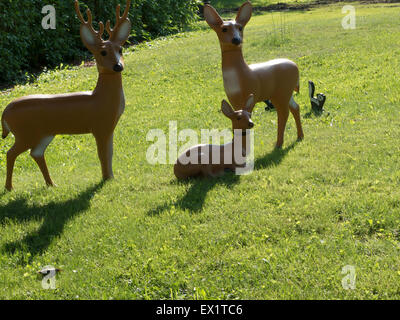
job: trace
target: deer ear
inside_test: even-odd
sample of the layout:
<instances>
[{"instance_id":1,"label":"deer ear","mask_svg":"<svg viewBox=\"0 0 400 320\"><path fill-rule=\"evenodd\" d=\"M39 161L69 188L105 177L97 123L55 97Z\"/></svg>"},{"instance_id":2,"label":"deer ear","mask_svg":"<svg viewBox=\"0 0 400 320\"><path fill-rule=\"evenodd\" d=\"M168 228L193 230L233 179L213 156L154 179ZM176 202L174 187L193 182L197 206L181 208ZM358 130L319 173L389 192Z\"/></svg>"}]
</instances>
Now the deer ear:
<instances>
[{"instance_id":1,"label":"deer ear","mask_svg":"<svg viewBox=\"0 0 400 320\"><path fill-rule=\"evenodd\" d=\"M229 118L233 118L234 114L235 114L232 108L229 103L225 100L222 101L221 109L224 115Z\"/></svg>"},{"instance_id":2,"label":"deer ear","mask_svg":"<svg viewBox=\"0 0 400 320\"><path fill-rule=\"evenodd\" d=\"M87 48L92 47L96 45L98 40L94 35L88 26L85 25L81 25L81 27L80 32L82 41Z\"/></svg>"},{"instance_id":3,"label":"deer ear","mask_svg":"<svg viewBox=\"0 0 400 320\"><path fill-rule=\"evenodd\" d=\"M116 32L115 37L115 41L119 42L122 45L127 41L130 35L131 29L132 26L130 21L128 19L121 24Z\"/></svg>"},{"instance_id":4,"label":"deer ear","mask_svg":"<svg viewBox=\"0 0 400 320\"><path fill-rule=\"evenodd\" d=\"M214 29L222 25L223 24L223 20L217 12L213 7L207 4L204 7L204 16L206 21L210 27Z\"/></svg>"},{"instance_id":5,"label":"deer ear","mask_svg":"<svg viewBox=\"0 0 400 320\"><path fill-rule=\"evenodd\" d=\"M250 113L252 113L253 109L255 105L255 99L253 94L251 94L248 99L246 105L246 110Z\"/></svg>"},{"instance_id":6,"label":"deer ear","mask_svg":"<svg viewBox=\"0 0 400 320\"><path fill-rule=\"evenodd\" d=\"M236 18L236 22L240 24L244 27L248 22L250 19L252 15L252 6L250 2L248 0L247 2L243 4L239 10L239 11Z\"/></svg>"}]
</instances>

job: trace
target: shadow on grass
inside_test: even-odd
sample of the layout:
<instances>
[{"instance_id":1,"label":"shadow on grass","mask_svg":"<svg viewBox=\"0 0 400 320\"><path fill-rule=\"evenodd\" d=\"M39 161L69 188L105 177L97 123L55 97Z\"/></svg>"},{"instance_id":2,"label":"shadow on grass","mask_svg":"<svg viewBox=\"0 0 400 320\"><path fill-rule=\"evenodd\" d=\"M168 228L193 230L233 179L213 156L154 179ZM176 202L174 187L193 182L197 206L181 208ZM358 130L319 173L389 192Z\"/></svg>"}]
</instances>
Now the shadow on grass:
<instances>
[{"instance_id":1,"label":"shadow on grass","mask_svg":"<svg viewBox=\"0 0 400 320\"><path fill-rule=\"evenodd\" d=\"M63 202L52 202L42 206L34 204L30 205L25 197L20 197L4 206L0 207L0 224L7 220L22 223L32 220L44 220L39 229L33 231L22 239L14 242L6 243L0 250L13 254L17 251L29 252L31 254L29 263L36 256L45 252L54 239L62 234L65 224L74 217L87 210L90 206L90 202L96 192L103 188L104 182L100 182L84 191L74 198Z\"/></svg>"},{"instance_id":2,"label":"shadow on grass","mask_svg":"<svg viewBox=\"0 0 400 320\"><path fill-rule=\"evenodd\" d=\"M192 213L200 212L203 208L204 203L208 192L212 190L218 184L227 186L227 187L231 188L240 181L240 176L236 175L233 173L226 173L224 176L216 178L195 178L180 182L175 181L174 184L185 185L189 185L189 188L185 195L173 203L166 203L157 207L147 212L148 215L152 216L161 214L161 213L170 209L173 207L178 208L182 210L188 210Z\"/></svg>"},{"instance_id":3,"label":"shadow on grass","mask_svg":"<svg viewBox=\"0 0 400 320\"><path fill-rule=\"evenodd\" d=\"M272 151L272 152L268 154L263 157L256 159L254 167L256 171L257 170L268 168L272 166L276 166L280 164L284 158L299 142L296 141L287 147L283 149L279 149L277 148Z\"/></svg>"}]
</instances>

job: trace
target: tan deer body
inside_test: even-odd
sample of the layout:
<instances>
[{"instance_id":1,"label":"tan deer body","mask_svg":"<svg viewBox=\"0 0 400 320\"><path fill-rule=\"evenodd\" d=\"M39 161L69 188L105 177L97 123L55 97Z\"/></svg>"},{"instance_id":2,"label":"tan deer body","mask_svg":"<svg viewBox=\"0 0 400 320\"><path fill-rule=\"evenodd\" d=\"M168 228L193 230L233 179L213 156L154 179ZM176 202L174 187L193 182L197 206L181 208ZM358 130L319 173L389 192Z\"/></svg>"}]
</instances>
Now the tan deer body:
<instances>
[{"instance_id":1,"label":"tan deer body","mask_svg":"<svg viewBox=\"0 0 400 320\"><path fill-rule=\"evenodd\" d=\"M297 65L292 61L285 59L279 59L273 60L263 63L249 65L245 62L242 51L243 35L244 28L250 19L252 14L252 7L250 2L246 2L240 9L235 21L224 21L212 6L206 5L204 11L205 19L212 29L217 33L221 47L222 57L222 68L224 87L228 98L234 109L237 110L243 106L247 98L250 94L254 94L256 103L268 100L271 100L276 108L278 115L278 130L277 147L281 147L283 143L286 124L290 110L295 118L297 129L298 139L302 139L304 135L301 124L299 107L293 98L293 91L299 91L299 71Z\"/></svg>"},{"instance_id":2,"label":"tan deer body","mask_svg":"<svg viewBox=\"0 0 400 320\"><path fill-rule=\"evenodd\" d=\"M88 10L88 23L84 20L79 10L79 3L75 1L75 6L78 16L82 23L81 28L81 37L83 42L96 58L99 74L97 86L93 92L84 92L68 94L27 96L16 100L9 104L2 114L3 139L11 132L15 135L15 144L7 154L7 171L6 190L12 190L12 176L15 160L22 153L30 149L31 155L38 165L48 186L54 185L50 177L44 156L45 150L57 134L93 134L96 140L104 180L113 178L112 166L113 146L113 133L118 121L124 110L125 104L121 73L124 67L122 55L122 46L129 36L131 24L127 17L130 5L129 0L124 15L120 17L120 6L117 7L117 23L113 31L110 27L111 23L107 22L107 30L111 38L105 42L102 38L105 26L100 22L100 31L96 32L92 26L92 18L90 10Z\"/></svg>"},{"instance_id":3,"label":"tan deer body","mask_svg":"<svg viewBox=\"0 0 400 320\"><path fill-rule=\"evenodd\" d=\"M223 114L231 119L234 132L234 137L232 141L224 145L207 145L205 144L193 146L180 155L174 167L174 174L179 179L186 179L190 177L214 177L223 175L226 170L235 171L235 169L245 167L247 163L241 163L241 160L246 158L248 152L247 143L248 138L246 134L249 129L253 128L254 124L251 120L251 113L254 106L254 97L252 94L248 99L246 106L243 110L234 111L230 105L224 100L221 107ZM213 162L214 158L218 161ZM235 136L239 133L241 136ZM217 158L214 154L218 154Z\"/></svg>"}]
</instances>

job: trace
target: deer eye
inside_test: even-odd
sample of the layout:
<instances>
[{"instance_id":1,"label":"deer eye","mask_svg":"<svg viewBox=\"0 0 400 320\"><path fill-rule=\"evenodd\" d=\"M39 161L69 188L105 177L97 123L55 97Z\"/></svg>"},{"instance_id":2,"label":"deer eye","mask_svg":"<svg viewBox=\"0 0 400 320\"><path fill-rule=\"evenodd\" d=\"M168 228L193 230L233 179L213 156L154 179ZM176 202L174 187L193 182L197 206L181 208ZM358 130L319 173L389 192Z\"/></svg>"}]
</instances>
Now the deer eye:
<instances>
[{"instance_id":1,"label":"deer eye","mask_svg":"<svg viewBox=\"0 0 400 320\"><path fill-rule=\"evenodd\" d=\"M239 121L242 119L239 115L237 118L238 122Z\"/></svg>"},{"instance_id":2,"label":"deer eye","mask_svg":"<svg viewBox=\"0 0 400 320\"><path fill-rule=\"evenodd\" d=\"M102 56L106 56L107 54L107 52L106 51L102 51L100 52Z\"/></svg>"},{"instance_id":3,"label":"deer eye","mask_svg":"<svg viewBox=\"0 0 400 320\"><path fill-rule=\"evenodd\" d=\"M119 51L119 52L122 56L123 52L123 48L121 47Z\"/></svg>"},{"instance_id":4,"label":"deer eye","mask_svg":"<svg viewBox=\"0 0 400 320\"><path fill-rule=\"evenodd\" d=\"M225 33L229 30L227 28L223 28L222 31L223 32Z\"/></svg>"},{"instance_id":5,"label":"deer eye","mask_svg":"<svg viewBox=\"0 0 400 320\"><path fill-rule=\"evenodd\" d=\"M243 31L243 27L239 27L239 31Z\"/></svg>"}]
</instances>

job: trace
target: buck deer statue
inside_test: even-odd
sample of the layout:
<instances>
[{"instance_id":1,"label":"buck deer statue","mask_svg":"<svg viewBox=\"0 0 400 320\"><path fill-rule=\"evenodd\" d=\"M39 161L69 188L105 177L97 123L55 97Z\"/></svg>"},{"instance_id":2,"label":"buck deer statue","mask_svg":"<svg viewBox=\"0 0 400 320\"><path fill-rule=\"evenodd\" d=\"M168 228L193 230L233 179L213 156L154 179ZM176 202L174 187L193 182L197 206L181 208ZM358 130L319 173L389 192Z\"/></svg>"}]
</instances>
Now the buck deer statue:
<instances>
[{"instance_id":1,"label":"buck deer statue","mask_svg":"<svg viewBox=\"0 0 400 320\"><path fill-rule=\"evenodd\" d=\"M81 22L80 33L83 43L94 56L96 61L99 74L97 85L94 91L69 94L51 95L36 95L24 97L11 102L4 111L2 117L3 139L12 131L16 141L7 154L7 167L6 190L13 190L12 177L15 160L22 153L30 149L32 157L36 162L40 169L48 186L53 186L54 184L49 174L44 155L46 149L56 135L93 134L96 140L99 158L101 163L103 180L113 179L112 163L114 130L125 108L125 101L121 73L124 69L124 63L122 53L122 47L130 35L131 23L128 17L131 1L128 0L124 14L120 17L120 5L117 6L116 24L112 30L108 20L105 28L103 22L99 22L99 31L95 30L92 24L92 17L91 10L87 10L88 22L84 19L80 11L78 1L75 0L75 9L78 17ZM109 40L103 40L104 28L109 35Z\"/></svg>"},{"instance_id":2,"label":"buck deer statue","mask_svg":"<svg viewBox=\"0 0 400 320\"><path fill-rule=\"evenodd\" d=\"M297 65L292 61L285 59L277 59L262 63L249 65L245 62L242 51L243 37L244 28L249 21L252 15L252 6L250 2L246 2L241 7L234 21L224 21L213 7L209 5L205 5L204 10L204 16L208 24L217 34L220 43L222 54L222 68L224 87L228 98L234 109L236 110L245 104L247 98L250 94L254 94L256 103L268 100L271 100L277 111L278 119L278 133L276 147L282 147L284 140L284 133L290 110L294 117L296 123L298 140L302 140L304 136L301 123L299 106L295 101L293 97L293 91L299 91L299 71Z\"/></svg>"},{"instance_id":3,"label":"buck deer statue","mask_svg":"<svg viewBox=\"0 0 400 320\"><path fill-rule=\"evenodd\" d=\"M180 155L174 167L174 174L179 179L186 179L192 177L215 177L223 175L227 171L236 171L237 168L246 168L246 157L250 151L247 144L249 130L253 128L254 124L251 119L251 114L255 104L253 95L250 95L244 107L240 110L234 111L227 101L222 100L221 110L225 116L231 119L234 136L232 141L224 145L207 145L205 144L193 146Z\"/></svg>"}]
</instances>

